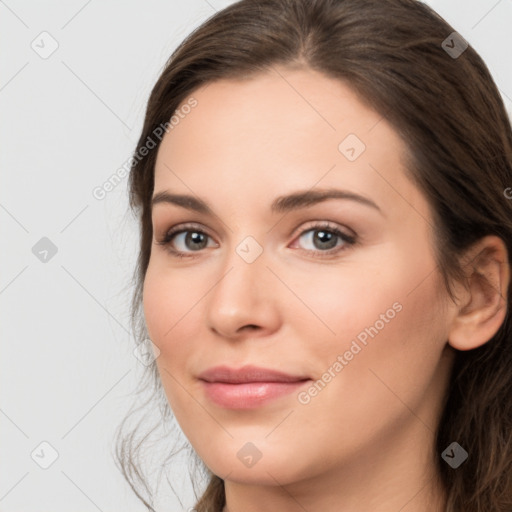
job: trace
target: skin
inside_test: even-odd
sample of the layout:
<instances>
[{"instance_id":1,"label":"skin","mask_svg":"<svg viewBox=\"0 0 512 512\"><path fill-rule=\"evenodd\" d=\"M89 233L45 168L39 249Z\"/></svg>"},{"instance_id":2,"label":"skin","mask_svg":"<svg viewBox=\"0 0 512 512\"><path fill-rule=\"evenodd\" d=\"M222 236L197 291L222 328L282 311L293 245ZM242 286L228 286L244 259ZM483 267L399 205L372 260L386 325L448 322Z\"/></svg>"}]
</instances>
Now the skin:
<instances>
[{"instance_id":1,"label":"skin","mask_svg":"<svg viewBox=\"0 0 512 512\"><path fill-rule=\"evenodd\" d=\"M157 153L154 191L193 195L207 201L215 215L195 212L174 204L158 203L153 208L154 239L142 297L149 336L161 353L156 361L166 395L181 428L204 463L225 481L228 512L284 511L417 512L442 510L444 495L434 468L434 437L454 357L454 347L465 351L488 341L504 319L503 297L509 280L506 251L500 240L490 236L470 254L476 266L480 252L493 253L481 261L496 286L484 289L476 280L470 289L458 288L460 303L450 302L435 263L431 211L426 199L405 175L403 142L385 119L363 104L347 85L308 69L277 68L244 81L217 81L193 92L198 105L165 136ZM251 364L318 379L349 349L353 340L397 303L402 308L307 404L299 403L296 391L250 410L225 409L209 401L197 376L201 371L223 363L236 368ZM274 199L300 190L344 189L371 199L381 210L347 199L333 199L283 214L269 211ZM311 228L324 221L346 233L357 235L355 246L336 238L340 251L327 257L314 257L326 249L313 243ZM187 223L209 235L207 247L198 250L178 234L172 245L190 257L178 258L159 242L171 228ZM367 148L352 162L337 148L348 134L356 134ZM264 249L253 263L245 262L235 249L249 235ZM255 465L246 468L236 454L249 441L263 454Z\"/></svg>"}]
</instances>

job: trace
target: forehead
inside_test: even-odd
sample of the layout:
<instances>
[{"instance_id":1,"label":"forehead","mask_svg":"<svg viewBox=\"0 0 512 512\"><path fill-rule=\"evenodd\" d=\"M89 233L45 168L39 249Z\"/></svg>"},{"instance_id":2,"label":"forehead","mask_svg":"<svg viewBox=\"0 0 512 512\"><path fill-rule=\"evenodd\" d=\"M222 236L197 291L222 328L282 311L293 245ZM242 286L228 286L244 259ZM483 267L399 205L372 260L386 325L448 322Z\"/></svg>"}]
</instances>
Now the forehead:
<instances>
[{"instance_id":1,"label":"forehead","mask_svg":"<svg viewBox=\"0 0 512 512\"><path fill-rule=\"evenodd\" d=\"M155 192L170 189L179 193L191 193L205 197L215 195L220 204L234 203L233 192L241 197L240 206L250 198L270 202L269 193L276 195L288 193L293 189L339 186L358 192L370 192L388 207L397 208L397 192L407 202L419 200L414 186L405 178L402 160L406 147L398 135L382 116L361 102L355 92L345 83L311 70L276 69L244 80L219 80L197 90L177 109L179 120L164 137L158 151L155 173ZM191 97L197 102L193 109L182 109Z\"/></svg>"},{"instance_id":2,"label":"forehead","mask_svg":"<svg viewBox=\"0 0 512 512\"><path fill-rule=\"evenodd\" d=\"M193 132L205 152L214 148L216 153L222 149L217 143L222 142L222 147L229 146L230 141L244 144L246 151L251 145L251 141L266 145L268 149L286 148L289 143L305 142L307 147L318 144L320 139L325 141L321 148L333 148L337 151L338 142L348 133L355 133L361 137L371 131L381 121L381 116L361 103L355 92L342 82L309 69L300 70L277 68L244 80L221 80L208 84L192 93L198 105L187 114L181 114L179 121L167 138L178 145ZM398 138L388 129L386 135L398 143ZM176 111L182 110L186 99ZM255 147L255 154L261 152ZM296 146L295 153L301 148Z\"/></svg>"}]
</instances>

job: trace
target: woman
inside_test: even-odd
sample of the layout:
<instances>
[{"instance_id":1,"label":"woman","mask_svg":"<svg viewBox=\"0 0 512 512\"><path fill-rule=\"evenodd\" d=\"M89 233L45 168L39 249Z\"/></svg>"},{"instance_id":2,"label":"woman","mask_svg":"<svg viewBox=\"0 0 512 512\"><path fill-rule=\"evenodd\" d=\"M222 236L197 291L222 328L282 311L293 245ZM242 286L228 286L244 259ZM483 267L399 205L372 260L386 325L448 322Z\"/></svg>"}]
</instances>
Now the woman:
<instances>
[{"instance_id":1,"label":"woman","mask_svg":"<svg viewBox=\"0 0 512 512\"><path fill-rule=\"evenodd\" d=\"M173 54L151 94L130 177L130 204L140 217L141 234L133 315L140 323L140 339L149 338L159 355L150 368L156 389L206 468L210 483L194 508L198 511L428 511L512 511L512 350L510 264L512 249L512 202L505 191L512 185L512 131L503 103L485 63L458 33L428 7L414 0L243 0L214 15L188 37ZM131 455L133 435L118 444L118 457L133 488L151 510L151 499L136 489L137 479L143 480ZM148 138L159 133L157 148L144 151Z\"/></svg>"}]
</instances>

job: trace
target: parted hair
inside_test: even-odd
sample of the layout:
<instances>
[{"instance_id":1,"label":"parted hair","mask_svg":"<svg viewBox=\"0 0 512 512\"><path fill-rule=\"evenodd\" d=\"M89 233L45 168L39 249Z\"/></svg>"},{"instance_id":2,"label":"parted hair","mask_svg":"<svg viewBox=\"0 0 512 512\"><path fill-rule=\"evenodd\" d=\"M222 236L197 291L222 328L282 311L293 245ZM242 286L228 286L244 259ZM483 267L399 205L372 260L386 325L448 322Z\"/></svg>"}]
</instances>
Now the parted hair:
<instances>
[{"instance_id":1,"label":"parted hair","mask_svg":"<svg viewBox=\"0 0 512 512\"><path fill-rule=\"evenodd\" d=\"M512 128L501 95L485 63L470 45L464 50L463 40L443 18L418 0L241 0L214 14L190 34L171 55L151 93L136 154L156 128L169 120L178 107L198 88L220 79L247 79L278 66L313 69L348 84L367 105L386 118L405 143L407 150L407 173L428 200L435 224L435 255L448 292L453 299L450 283L465 280L459 257L484 235L497 235L505 242L510 260L512 253L512 201L504 191L512 187ZM436 433L435 458L447 498L446 512L512 512L512 332L510 311L512 291L511 286L505 299L507 317L494 337L477 349L457 352L442 416ZM139 339L147 335L141 317L142 288L151 252L152 233L151 204L157 148L132 163L129 179L129 199L140 225L140 248L134 276L135 290L132 299L132 323ZM151 492L137 464L136 453L144 448L132 432L117 437L116 456L125 478L149 510L154 510ZM225 502L224 480L206 470L209 481L195 505L196 512L221 512ZM467 460L454 470L439 455L455 440L470 454ZM148 368L155 397L163 397L155 363ZM446 50L457 47L463 52L458 55ZM162 406L168 416L172 414L167 403Z\"/></svg>"}]
</instances>

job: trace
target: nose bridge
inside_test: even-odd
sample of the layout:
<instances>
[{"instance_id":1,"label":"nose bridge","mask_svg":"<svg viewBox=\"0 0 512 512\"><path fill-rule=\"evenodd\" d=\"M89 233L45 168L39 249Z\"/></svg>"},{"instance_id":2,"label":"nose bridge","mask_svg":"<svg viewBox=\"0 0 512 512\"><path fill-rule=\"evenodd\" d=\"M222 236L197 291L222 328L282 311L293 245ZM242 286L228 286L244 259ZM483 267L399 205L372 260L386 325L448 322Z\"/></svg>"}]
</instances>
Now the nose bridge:
<instances>
[{"instance_id":1,"label":"nose bridge","mask_svg":"<svg viewBox=\"0 0 512 512\"><path fill-rule=\"evenodd\" d=\"M264 292L261 286L264 275L268 270L265 265L265 258L263 255L263 248L255 238L251 236L247 236L239 243L230 249L223 263L223 277L218 283L216 287L216 295L221 296L223 300L229 301L233 300L235 304L253 303L257 302L260 294Z\"/></svg>"},{"instance_id":2,"label":"nose bridge","mask_svg":"<svg viewBox=\"0 0 512 512\"><path fill-rule=\"evenodd\" d=\"M270 286L269 280L270 272L266 267L267 259L262 245L253 236L247 236L235 246L231 248L222 263L222 270L219 274L219 278L211 292L208 307L208 323L218 332L227 336L236 334L237 330L246 325L253 325L268 329L277 319L277 314L274 293Z\"/></svg>"}]
</instances>

